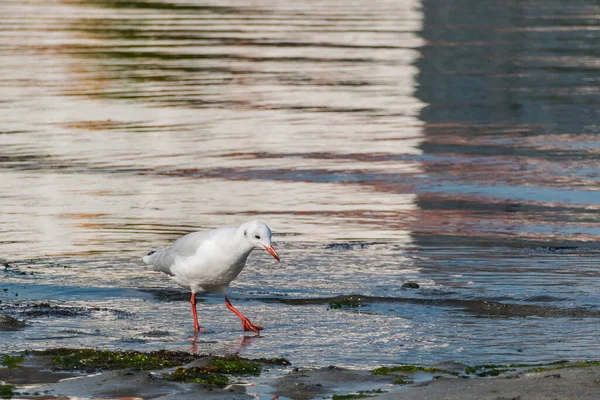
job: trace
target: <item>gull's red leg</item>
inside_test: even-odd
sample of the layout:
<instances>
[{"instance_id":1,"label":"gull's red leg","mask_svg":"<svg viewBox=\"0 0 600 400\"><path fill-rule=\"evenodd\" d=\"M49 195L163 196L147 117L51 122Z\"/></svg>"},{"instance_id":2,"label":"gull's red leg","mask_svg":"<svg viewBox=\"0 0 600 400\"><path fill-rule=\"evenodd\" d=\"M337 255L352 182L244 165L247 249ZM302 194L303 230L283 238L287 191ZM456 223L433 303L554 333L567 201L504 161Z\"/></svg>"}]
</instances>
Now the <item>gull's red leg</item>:
<instances>
[{"instance_id":1,"label":"gull's red leg","mask_svg":"<svg viewBox=\"0 0 600 400\"><path fill-rule=\"evenodd\" d=\"M257 333L259 333L259 331L264 329L264 327L251 323L249 320L236 309L233 306L229 300L227 296L225 296L225 300L227 308L237 315L241 320L242 322L242 326L244 331L251 331Z\"/></svg>"},{"instance_id":2,"label":"gull's red leg","mask_svg":"<svg viewBox=\"0 0 600 400\"><path fill-rule=\"evenodd\" d=\"M191 302L193 316L194 322L194 328L195 332L206 332L200 326L198 320L196 306L196 302L195 293L193 292L191 296L190 302Z\"/></svg>"}]
</instances>

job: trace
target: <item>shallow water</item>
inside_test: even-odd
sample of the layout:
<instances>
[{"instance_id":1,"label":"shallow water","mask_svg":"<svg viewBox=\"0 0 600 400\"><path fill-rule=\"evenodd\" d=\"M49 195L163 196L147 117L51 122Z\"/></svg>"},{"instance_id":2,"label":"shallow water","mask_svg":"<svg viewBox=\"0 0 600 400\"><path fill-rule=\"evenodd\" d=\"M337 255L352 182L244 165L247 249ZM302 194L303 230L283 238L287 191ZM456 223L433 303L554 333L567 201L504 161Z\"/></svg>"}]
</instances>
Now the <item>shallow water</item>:
<instances>
[{"instance_id":1,"label":"shallow water","mask_svg":"<svg viewBox=\"0 0 600 400\"><path fill-rule=\"evenodd\" d=\"M478 1L315 2L73 1L0 3L0 256L8 261L0 275L0 311L28 321L26 329L1 333L0 352L63 346L85 346L147 350L161 348L240 353L250 357L286 356L297 366L340 365L367 368L382 364L458 361L470 364L596 358L600 308L599 237L599 142L598 5L591 1L561 2L546 0L481 5ZM261 338L243 339L238 321L218 297L203 296L198 315L208 332L191 348L192 322L186 293L175 289L165 276L141 265L140 256L194 230L239 223L257 216L269 222L282 264L257 251L231 289L232 301L255 322L267 326ZM333 296L363 295L359 308L329 309ZM419 283L420 289L401 289L408 280Z\"/></svg>"}]
</instances>

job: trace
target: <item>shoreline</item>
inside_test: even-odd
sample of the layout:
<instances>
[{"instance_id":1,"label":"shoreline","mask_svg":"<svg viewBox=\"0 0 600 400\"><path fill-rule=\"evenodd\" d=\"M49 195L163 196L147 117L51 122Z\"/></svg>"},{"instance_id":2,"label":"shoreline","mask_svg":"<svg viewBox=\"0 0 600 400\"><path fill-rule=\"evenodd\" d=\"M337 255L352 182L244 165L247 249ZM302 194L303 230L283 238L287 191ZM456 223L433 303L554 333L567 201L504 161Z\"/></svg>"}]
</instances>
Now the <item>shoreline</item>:
<instances>
[{"instance_id":1,"label":"shoreline","mask_svg":"<svg viewBox=\"0 0 600 400\"><path fill-rule=\"evenodd\" d=\"M399 399L429 398L442 399L486 399L495 400L518 399L597 399L600 388L600 361L558 361L553 363L468 366L458 363L443 363L425 367L413 365L391 365L368 370L356 370L332 366L321 368L304 368L292 365L284 358L266 359L247 359L236 356L220 357L162 350L148 353L132 351L108 351L89 349L51 349L46 351L30 351L15 355L3 355L0 370L0 398L48 399L69 396L83 398L150 398L161 397L181 399L202 397L212 399L296 399L331 398L337 400L364 398Z\"/></svg>"}]
</instances>

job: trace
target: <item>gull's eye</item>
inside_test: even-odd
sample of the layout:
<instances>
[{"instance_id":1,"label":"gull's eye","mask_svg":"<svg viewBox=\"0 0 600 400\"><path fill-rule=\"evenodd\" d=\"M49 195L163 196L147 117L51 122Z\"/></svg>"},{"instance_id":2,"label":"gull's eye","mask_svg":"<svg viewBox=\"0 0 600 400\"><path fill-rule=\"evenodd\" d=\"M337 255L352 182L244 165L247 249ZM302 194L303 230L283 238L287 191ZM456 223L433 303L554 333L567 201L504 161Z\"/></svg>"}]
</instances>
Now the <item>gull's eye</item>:
<instances>
[{"instance_id":1,"label":"gull's eye","mask_svg":"<svg viewBox=\"0 0 600 400\"><path fill-rule=\"evenodd\" d=\"M256 239L260 239L261 238L260 235L256 234L257 235L254 235L255 240Z\"/></svg>"}]
</instances>

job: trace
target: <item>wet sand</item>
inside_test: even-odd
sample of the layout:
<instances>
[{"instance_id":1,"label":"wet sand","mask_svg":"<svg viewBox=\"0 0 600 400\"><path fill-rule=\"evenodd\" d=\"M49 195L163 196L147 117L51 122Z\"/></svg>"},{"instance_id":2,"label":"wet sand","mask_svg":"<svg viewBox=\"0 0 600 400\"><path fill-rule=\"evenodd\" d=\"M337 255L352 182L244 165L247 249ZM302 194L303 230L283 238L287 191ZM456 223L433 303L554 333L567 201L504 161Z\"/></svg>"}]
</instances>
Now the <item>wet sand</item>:
<instances>
[{"instance_id":1,"label":"wet sand","mask_svg":"<svg viewBox=\"0 0 600 400\"><path fill-rule=\"evenodd\" d=\"M287 356L297 366L319 368L331 365L366 370L399 362L428 365L444 361L471 363L541 362L562 359L598 359L597 336L600 313L598 157L598 52L600 10L592 0L517 2L414 0L387 2L228 0L211 5L199 0L81 0L62 2L0 2L0 89L4 95L0 104L0 310L0 353L70 346L146 351L188 349L190 337L190 309L186 291L156 294L156 290L175 288L165 275L141 265L141 256L190 232L263 218L273 230L281 264L274 265L267 254L252 254L229 296L252 321L266 327L263 337L239 351L246 358ZM243 342L237 317L227 310L221 298L205 296L199 310L201 322L212 334L197 344L200 353L236 352ZM360 296L358 304L342 299Z\"/></svg>"},{"instance_id":2,"label":"wet sand","mask_svg":"<svg viewBox=\"0 0 600 400\"><path fill-rule=\"evenodd\" d=\"M404 391L400 391L380 396L383 399L416 399L476 400L520 400L553 399L557 400L576 399L598 399L600 390L600 366L589 367L529 374L516 374L503 377L472 379L440 379L421 385L412 386Z\"/></svg>"},{"instance_id":3,"label":"wet sand","mask_svg":"<svg viewBox=\"0 0 600 400\"><path fill-rule=\"evenodd\" d=\"M6 398L36 398L55 399L68 397L113 399L127 397L148 399L157 397L179 399L205 398L210 399L305 399L324 398L345 399L374 397L384 399L484 399L495 400L520 399L597 399L600 388L600 366L598 362L561 362L543 365L515 366L491 366L469 367L459 363L443 363L433 367L393 366L371 370L353 370L333 366L309 369L286 365L278 360L255 360L260 366L260 374L225 373L229 378L228 384L219 386L203 383L184 383L170 380L169 374L182 368L188 370L205 367L220 358L211 356L195 356L194 360L179 367L145 370L133 368L99 371L87 368L85 374L80 371L54 371L57 367L48 356L28 355L24 364L0 369L0 380L11 386L2 386ZM173 353L174 357L183 357L184 353ZM481 377L489 374L497 375L492 377Z\"/></svg>"}]
</instances>

